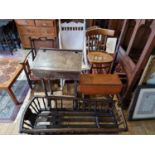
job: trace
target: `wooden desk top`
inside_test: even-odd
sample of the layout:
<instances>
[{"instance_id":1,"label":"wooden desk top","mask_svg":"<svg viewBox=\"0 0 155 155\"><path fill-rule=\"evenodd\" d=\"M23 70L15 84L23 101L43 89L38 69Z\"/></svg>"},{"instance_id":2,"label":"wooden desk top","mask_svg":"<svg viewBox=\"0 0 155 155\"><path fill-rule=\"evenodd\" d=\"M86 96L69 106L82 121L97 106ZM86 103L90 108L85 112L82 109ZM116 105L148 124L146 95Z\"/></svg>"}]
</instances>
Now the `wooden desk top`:
<instances>
[{"instance_id":1,"label":"wooden desk top","mask_svg":"<svg viewBox=\"0 0 155 155\"><path fill-rule=\"evenodd\" d=\"M91 52L91 50L88 54L88 58L90 63L109 63L113 61L113 58L110 54L98 51Z\"/></svg>"},{"instance_id":2,"label":"wooden desk top","mask_svg":"<svg viewBox=\"0 0 155 155\"><path fill-rule=\"evenodd\" d=\"M19 60L18 60L11 58L0 58L0 89L6 89L11 86L21 72L23 68L23 67L20 63L19 65Z\"/></svg>"},{"instance_id":3,"label":"wooden desk top","mask_svg":"<svg viewBox=\"0 0 155 155\"><path fill-rule=\"evenodd\" d=\"M53 50L48 50L44 51L42 50L38 51L37 55L34 61L31 66L31 69L35 76L42 78L59 78L72 79L76 78L77 75L80 75L82 63L82 52L75 52L76 50L71 51L55 49ZM75 75L72 74L76 74L75 77L70 77ZM79 78L78 76L77 78Z\"/></svg>"}]
</instances>

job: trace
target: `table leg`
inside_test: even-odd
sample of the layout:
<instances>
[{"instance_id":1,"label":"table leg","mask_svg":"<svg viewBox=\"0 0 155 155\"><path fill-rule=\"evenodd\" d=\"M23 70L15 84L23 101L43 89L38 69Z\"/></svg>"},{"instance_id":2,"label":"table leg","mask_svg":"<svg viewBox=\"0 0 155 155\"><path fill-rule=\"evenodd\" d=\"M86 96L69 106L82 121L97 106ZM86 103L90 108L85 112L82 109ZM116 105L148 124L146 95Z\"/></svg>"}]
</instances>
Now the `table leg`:
<instances>
[{"instance_id":1,"label":"table leg","mask_svg":"<svg viewBox=\"0 0 155 155\"><path fill-rule=\"evenodd\" d=\"M19 105L20 104L15 95L11 88L8 88L7 91L9 95L16 105Z\"/></svg>"}]
</instances>

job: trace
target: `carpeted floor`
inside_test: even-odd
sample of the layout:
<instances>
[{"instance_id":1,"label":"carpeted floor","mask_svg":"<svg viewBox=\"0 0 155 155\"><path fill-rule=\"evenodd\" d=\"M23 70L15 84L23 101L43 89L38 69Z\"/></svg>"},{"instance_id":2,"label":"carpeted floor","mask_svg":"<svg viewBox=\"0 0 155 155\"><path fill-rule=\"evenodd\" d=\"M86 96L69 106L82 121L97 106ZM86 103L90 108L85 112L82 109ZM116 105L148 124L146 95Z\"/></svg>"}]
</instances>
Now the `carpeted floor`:
<instances>
[{"instance_id":1,"label":"carpeted floor","mask_svg":"<svg viewBox=\"0 0 155 155\"><path fill-rule=\"evenodd\" d=\"M9 96L6 92L7 91L0 91L0 122L7 122L14 121L17 115L20 108L20 105L18 106L15 105ZM26 96L29 89L29 87L27 81L23 80L18 80L14 83L13 87L12 87L15 94L19 102L20 100L21 104L24 100Z\"/></svg>"},{"instance_id":2,"label":"carpeted floor","mask_svg":"<svg viewBox=\"0 0 155 155\"><path fill-rule=\"evenodd\" d=\"M13 55L9 52L11 51L5 50L7 51L1 50L0 51L0 57L9 57L13 58L11 57L17 58L22 56L23 52L26 52L31 51L29 49L25 50L21 49L17 49L19 50L13 51Z\"/></svg>"}]
</instances>

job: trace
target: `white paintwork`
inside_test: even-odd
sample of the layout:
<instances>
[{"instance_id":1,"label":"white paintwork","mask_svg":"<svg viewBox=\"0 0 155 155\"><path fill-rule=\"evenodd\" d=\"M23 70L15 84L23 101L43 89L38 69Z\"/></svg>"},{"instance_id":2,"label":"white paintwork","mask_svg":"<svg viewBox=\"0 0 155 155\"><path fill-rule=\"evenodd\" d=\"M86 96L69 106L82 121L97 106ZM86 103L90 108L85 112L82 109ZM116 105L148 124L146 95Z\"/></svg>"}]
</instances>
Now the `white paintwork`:
<instances>
[{"instance_id":1,"label":"white paintwork","mask_svg":"<svg viewBox=\"0 0 155 155\"><path fill-rule=\"evenodd\" d=\"M87 70L88 69L89 69L87 57L86 52L86 34L85 36L86 31L85 28L86 26L85 19L83 23L79 22L72 22L66 23L68 22L63 23L62 24L60 19L59 21L59 48L62 49L71 49L82 50L83 52L83 62L82 66L88 66Z\"/></svg>"}]
</instances>

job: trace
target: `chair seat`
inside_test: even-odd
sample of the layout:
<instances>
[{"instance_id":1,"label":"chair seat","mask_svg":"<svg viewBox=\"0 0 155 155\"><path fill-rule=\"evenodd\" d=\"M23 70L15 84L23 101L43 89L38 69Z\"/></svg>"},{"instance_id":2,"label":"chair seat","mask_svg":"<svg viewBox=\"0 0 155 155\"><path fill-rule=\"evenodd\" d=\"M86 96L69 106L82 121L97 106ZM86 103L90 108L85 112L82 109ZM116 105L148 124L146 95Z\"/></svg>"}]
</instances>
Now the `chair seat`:
<instances>
[{"instance_id":1,"label":"chair seat","mask_svg":"<svg viewBox=\"0 0 155 155\"><path fill-rule=\"evenodd\" d=\"M107 95L111 94L111 95L115 94L119 94L121 92L122 86L121 80L120 80L118 75L116 74L81 74L80 77L80 92L87 95Z\"/></svg>"},{"instance_id":2,"label":"chair seat","mask_svg":"<svg viewBox=\"0 0 155 155\"><path fill-rule=\"evenodd\" d=\"M88 59L90 63L99 63L103 64L110 63L113 61L113 57L109 54L104 52L96 51L92 52L89 52L88 55Z\"/></svg>"},{"instance_id":3,"label":"chair seat","mask_svg":"<svg viewBox=\"0 0 155 155\"><path fill-rule=\"evenodd\" d=\"M113 59L113 58L110 54L103 52L99 51L95 51L93 52L89 52L88 55L88 60L91 65L91 71L92 73L96 72L97 73L108 73L110 70Z\"/></svg>"}]
</instances>

